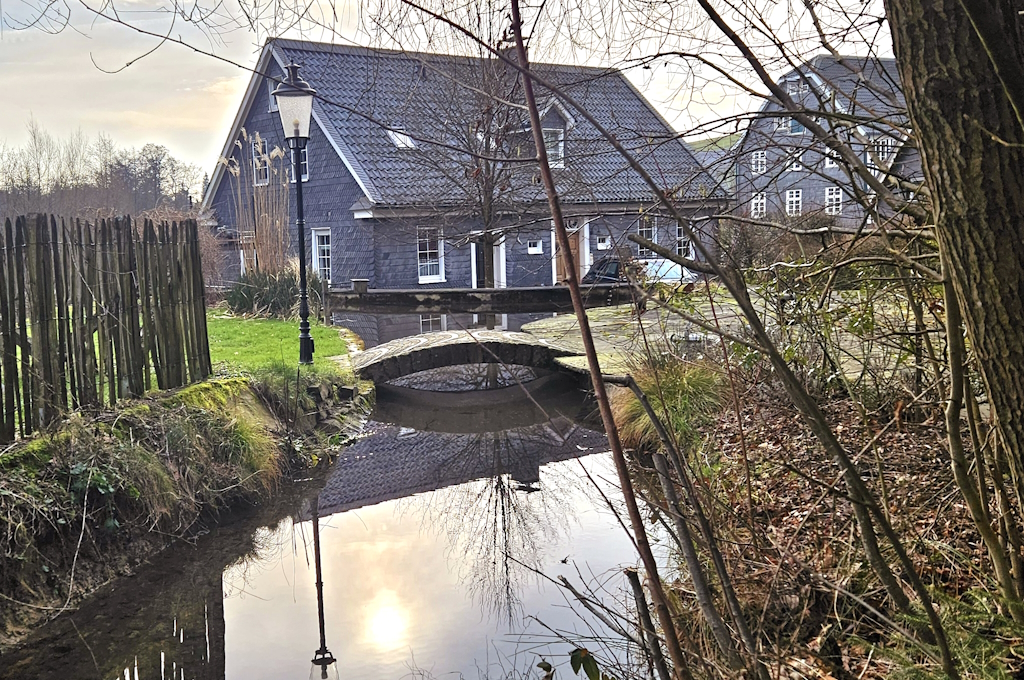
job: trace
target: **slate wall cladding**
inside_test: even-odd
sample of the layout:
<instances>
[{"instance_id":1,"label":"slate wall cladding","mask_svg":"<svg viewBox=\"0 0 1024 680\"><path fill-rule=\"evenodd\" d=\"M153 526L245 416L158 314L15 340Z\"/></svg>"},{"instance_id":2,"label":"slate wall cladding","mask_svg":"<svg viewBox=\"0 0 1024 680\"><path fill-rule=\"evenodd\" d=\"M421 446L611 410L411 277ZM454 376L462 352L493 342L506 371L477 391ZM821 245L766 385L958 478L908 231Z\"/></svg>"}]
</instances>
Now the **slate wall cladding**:
<instances>
[{"instance_id":1,"label":"slate wall cladding","mask_svg":"<svg viewBox=\"0 0 1024 680\"><path fill-rule=\"evenodd\" d=\"M371 224L354 219L351 206L363 196L362 191L318 125L313 122L307 152L309 179L303 183L304 209L307 228L306 240L307 262L311 262L312 243L311 229L331 229L332 271L332 285L347 285L352 278L373 278L373 230ZM250 138L258 132L269 149L287 149L287 142L283 137L278 113L269 111L270 96L265 78L257 88L256 96L243 125ZM220 184L212 203L220 225L236 228L234 188L229 175ZM290 238L293 253L298 254L298 237L295 225L296 211L294 187L293 183L290 188L289 209ZM235 147L234 157L244 172L252 173L251 155L248 143L241 142L242 149ZM225 280L237 279L240 262L239 258L227 258Z\"/></svg>"},{"instance_id":2,"label":"slate wall cladding","mask_svg":"<svg viewBox=\"0 0 1024 680\"><path fill-rule=\"evenodd\" d=\"M466 244L457 246L447 239L443 246L444 283L419 284L418 269L417 227L430 225L429 219L413 222L394 220L375 220L372 254L374 258L374 274L369 287L398 289L419 288L446 288L471 287L470 245ZM450 230L445 236L453 236L455 232Z\"/></svg>"},{"instance_id":3,"label":"slate wall cladding","mask_svg":"<svg viewBox=\"0 0 1024 680\"><path fill-rule=\"evenodd\" d=\"M790 118L777 103L764 103L732 157L735 167L735 187L736 209L740 215L750 216L753 194L765 193L767 217L786 218L786 191L799 189L801 193L801 216L815 215L849 226L861 224L865 220L864 210L855 199L857 192L842 164L827 162L825 146L799 124L790 124ZM923 175L916 149L902 146L896 131L909 124L895 60L843 57L842 65L831 56L821 55L783 76L778 83L808 109L855 115L861 120L854 130L848 126L837 128L837 134L849 143L851 150L871 165L865 140L883 140L893 144L897 155L892 161L891 174L911 182L919 181ZM840 215L828 215L825 210L827 188L841 188L842 206ZM764 165L755 172L753 167L754 153L764 153ZM789 169L796 154L800 157L800 170ZM859 192L870 193L862 179L858 179ZM818 122L828 129L830 116L822 116ZM817 91L813 93L803 77L812 82ZM863 80L870 80L872 87L865 87ZM891 212L883 206L882 215Z\"/></svg>"}]
</instances>

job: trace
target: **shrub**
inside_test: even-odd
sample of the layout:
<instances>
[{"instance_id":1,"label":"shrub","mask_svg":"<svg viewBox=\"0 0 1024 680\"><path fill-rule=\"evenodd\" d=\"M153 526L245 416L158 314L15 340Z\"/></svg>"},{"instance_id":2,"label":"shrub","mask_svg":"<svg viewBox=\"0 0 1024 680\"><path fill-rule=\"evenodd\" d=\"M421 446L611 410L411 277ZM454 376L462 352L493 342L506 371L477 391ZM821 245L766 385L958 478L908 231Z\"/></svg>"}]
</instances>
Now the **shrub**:
<instances>
[{"instance_id":1,"label":"shrub","mask_svg":"<svg viewBox=\"0 0 1024 680\"><path fill-rule=\"evenodd\" d=\"M232 313L288 319L298 317L299 291L299 279L297 271L293 269L287 269L277 273L271 273L259 271L247 272L232 287L227 294L225 300ZM320 316L321 308L321 281L315 272L307 272L307 287L309 296L310 316L314 318Z\"/></svg>"},{"instance_id":2,"label":"shrub","mask_svg":"<svg viewBox=\"0 0 1024 680\"><path fill-rule=\"evenodd\" d=\"M721 408L722 383L719 374L707 366L685 362L674 357L650 359L633 372L634 378L649 400L656 414L670 433L674 433L678 444L685 449L697 440L699 427ZM661 448L661 442L653 425L640 402L629 389L618 389L612 396L612 410L622 443L625 447L643 451L653 451Z\"/></svg>"}]
</instances>

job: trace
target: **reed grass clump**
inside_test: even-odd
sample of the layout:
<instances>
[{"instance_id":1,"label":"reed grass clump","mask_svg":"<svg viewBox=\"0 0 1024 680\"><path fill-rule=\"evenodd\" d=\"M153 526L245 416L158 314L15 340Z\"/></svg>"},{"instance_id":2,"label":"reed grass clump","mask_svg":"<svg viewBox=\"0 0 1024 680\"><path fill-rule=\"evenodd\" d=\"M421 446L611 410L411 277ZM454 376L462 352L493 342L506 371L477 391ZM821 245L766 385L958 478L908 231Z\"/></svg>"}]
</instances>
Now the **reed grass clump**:
<instances>
[{"instance_id":1,"label":"reed grass clump","mask_svg":"<svg viewBox=\"0 0 1024 680\"><path fill-rule=\"evenodd\" d=\"M682 448L687 448L699 438L699 428L721 409L722 401L722 382L719 373L707 366L684 361L671 356L650 359L634 367L633 377L647 396L655 412ZM611 396L612 411L623 446L639 451L655 451L662 446L653 424L639 401L629 389L617 389Z\"/></svg>"}]
</instances>

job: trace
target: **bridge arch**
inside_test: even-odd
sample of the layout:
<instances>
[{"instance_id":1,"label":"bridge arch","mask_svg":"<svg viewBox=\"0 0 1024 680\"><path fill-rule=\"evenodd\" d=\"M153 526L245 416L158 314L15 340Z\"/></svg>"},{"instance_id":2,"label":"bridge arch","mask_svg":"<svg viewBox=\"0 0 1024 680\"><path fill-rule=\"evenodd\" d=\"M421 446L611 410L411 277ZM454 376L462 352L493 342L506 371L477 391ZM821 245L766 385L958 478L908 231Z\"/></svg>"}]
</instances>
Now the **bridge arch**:
<instances>
[{"instance_id":1,"label":"bridge arch","mask_svg":"<svg viewBox=\"0 0 1024 680\"><path fill-rule=\"evenodd\" d=\"M495 363L526 366L550 370L566 370L555 361L561 357L571 356L578 353L554 342L521 332L476 329L435 332L397 339L369 349L352 357L352 366L359 377L378 383L383 383L408 375L431 369L468 364Z\"/></svg>"}]
</instances>

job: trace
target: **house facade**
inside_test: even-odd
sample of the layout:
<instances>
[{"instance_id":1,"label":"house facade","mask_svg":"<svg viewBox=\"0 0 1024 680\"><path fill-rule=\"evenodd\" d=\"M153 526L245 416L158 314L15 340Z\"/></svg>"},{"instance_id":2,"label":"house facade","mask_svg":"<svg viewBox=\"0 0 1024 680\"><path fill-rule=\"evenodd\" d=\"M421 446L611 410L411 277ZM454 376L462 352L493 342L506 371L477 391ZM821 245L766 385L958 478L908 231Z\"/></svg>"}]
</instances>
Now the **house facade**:
<instances>
[{"instance_id":1,"label":"house facade","mask_svg":"<svg viewBox=\"0 0 1024 680\"><path fill-rule=\"evenodd\" d=\"M303 162L308 258L314 270L334 288L348 288L352 279L368 279L370 288L415 289L555 285L564 279L538 167L518 72L497 60L390 51L278 39L266 43L203 201L222 233L235 236L240 251L224 278L230 280L252 263L244 244L260 238L260 231L288 224L284 236L295 253L294 202L285 143L271 93L288 62L301 64L301 74L317 91L309 140ZM629 246L639 258L654 257L625 239L629 233L639 233L686 254L694 250L676 223L661 215L653 193L592 125L552 92L537 88L543 109L543 134L582 275L601 256ZM679 210L700 225L710 246L713 242L715 222L700 219L720 212L728 196L717 188L673 130L619 71L575 66L535 65L536 70L575 100L611 131L663 185L673 190Z\"/></svg>"},{"instance_id":2,"label":"house facade","mask_svg":"<svg viewBox=\"0 0 1024 680\"><path fill-rule=\"evenodd\" d=\"M718 162L730 164L734 178L735 213L745 218L783 223L806 222L830 223L852 228L891 216L892 210L875 202L873 192L863 179L853 174L847 164L778 103L767 101L759 110L738 145ZM785 74L777 83L823 127L851 149L882 182L911 198L914 186L922 178L917 150L908 144L909 121L894 59L818 56Z\"/></svg>"}]
</instances>

